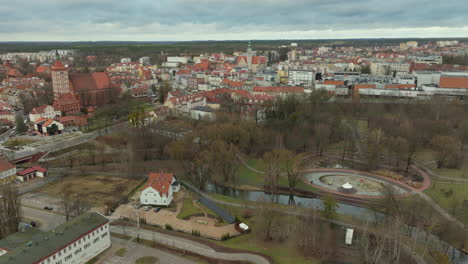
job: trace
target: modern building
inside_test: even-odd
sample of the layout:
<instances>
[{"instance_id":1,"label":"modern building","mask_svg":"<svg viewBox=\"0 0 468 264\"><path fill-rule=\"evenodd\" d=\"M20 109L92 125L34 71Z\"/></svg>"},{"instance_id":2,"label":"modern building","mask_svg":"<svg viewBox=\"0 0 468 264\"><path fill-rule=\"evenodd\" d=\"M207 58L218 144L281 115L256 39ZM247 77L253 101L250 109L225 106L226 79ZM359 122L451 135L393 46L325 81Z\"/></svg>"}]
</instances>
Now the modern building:
<instances>
[{"instance_id":1,"label":"modern building","mask_svg":"<svg viewBox=\"0 0 468 264\"><path fill-rule=\"evenodd\" d=\"M149 205L168 206L172 201L174 193L180 191L180 185L173 173L150 173L147 184L145 186L140 195L140 204Z\"/></svg>"},{"instance_id":2,"label":"modern building","mask_svg":"<svg viewBox=\"0 0 468 264\"><path fill-rule=\"evenodd\" d=\"M143 65L149 65L150 63L150 57L142 57L139 59L139 63Z\"/></svg>"},{"instance_id":3,"label":"modern building","mask_svg":"<svg viewBox=\"0 0 468 264\"><path fill-rule=\"evenodd\" d=\"M121 63L131 63L131 58L121 58Z\"/></svg>"},{"instance_id":4,"label":"modern building","mask_svg":"<svg viewBox=\"0 0 468 264\"><path fill-rule=\"evenodd\" d=\"M11 235L0 241L0 264L84 264L111 246L109 224L109 220L105 217L95 212L87 212L65 223L50 231L46 232L41 231L35 228L29 228Z\"/></svg>"},{"instance_id":5,"label":"modern building","mask_svg":"<svg viewBox=\"0 0 468 264\"><path fill-rule=\"evenodd\" d=\"M306 69L291 69L290 67L289 71L288 76L289 74L289 80L288 84L292 86L300 86L309 87L313 86L315 79L316 75L315 71Z\"/></svg>"},{"instance_id":6,"label":"modern building","mask_svg":"<svg viewBox=\"0 0 468 264\"><path fill-rule=\"evenodd\" d=\"M12 164L5 160L0 160L0 184L3 184L11 182L15 180L16 176L16 166L13 164ZM1 250L1 245L0 248Z\"/></svg>"},{"instance_id":7,"label":"modern building","mask_svg":"<svg viewBox=\"0 0 468 264\"><path fill-rule=\"evenodd\" d=\"M370 71L372 75L390 75L395 73L404 72L409 73L411 70L411 64L406 62L372 62L370 66Z\"/></svg>"}]
</instances>

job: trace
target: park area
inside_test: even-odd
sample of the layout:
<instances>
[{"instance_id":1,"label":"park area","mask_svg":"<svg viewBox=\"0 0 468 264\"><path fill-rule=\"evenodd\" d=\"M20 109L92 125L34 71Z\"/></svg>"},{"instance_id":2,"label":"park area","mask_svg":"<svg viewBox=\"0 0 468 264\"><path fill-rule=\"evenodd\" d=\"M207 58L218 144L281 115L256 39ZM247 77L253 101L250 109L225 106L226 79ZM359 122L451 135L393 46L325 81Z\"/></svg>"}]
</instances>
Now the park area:
<instances>
[{"instance_id":1,"label":"park area","mask_svg":"<svg viewBox=\"0 0 468 264\"><path fill-rule=\"evenodd\" d=\"M69 176L58 180L42 187L35 192L37 192L59 197L63 196L64 194L68 194L72 197L79 197L94 207L101 207L108 204L112 204L122 199L138 186L142 181L138 179L132 179L124 177L116 177L100 175L90 175L86 176Z\"/></svg>"}]
</instances>

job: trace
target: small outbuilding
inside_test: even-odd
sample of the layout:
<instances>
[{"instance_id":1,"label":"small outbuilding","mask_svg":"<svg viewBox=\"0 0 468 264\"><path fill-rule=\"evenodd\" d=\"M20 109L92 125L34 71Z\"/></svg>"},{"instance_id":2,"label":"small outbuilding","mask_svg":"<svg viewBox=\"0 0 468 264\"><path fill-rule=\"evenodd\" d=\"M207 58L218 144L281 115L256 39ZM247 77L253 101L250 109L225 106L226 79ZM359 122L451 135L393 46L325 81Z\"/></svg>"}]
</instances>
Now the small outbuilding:
<instances>
[{"instance_id":1,"label":"small outbuilding","mask_svg":"<svg viewBox=\"0 0 468 264\"><path fill-rule=\"evenodd\" d=\"M34 167L27 168L21 171L17 172L17 179L22 182L24 182L32 179L38 177L42 178L46 176L47 174L47 169L43 168L39 166L32 166Z\"/></svg>"}]
</instances>

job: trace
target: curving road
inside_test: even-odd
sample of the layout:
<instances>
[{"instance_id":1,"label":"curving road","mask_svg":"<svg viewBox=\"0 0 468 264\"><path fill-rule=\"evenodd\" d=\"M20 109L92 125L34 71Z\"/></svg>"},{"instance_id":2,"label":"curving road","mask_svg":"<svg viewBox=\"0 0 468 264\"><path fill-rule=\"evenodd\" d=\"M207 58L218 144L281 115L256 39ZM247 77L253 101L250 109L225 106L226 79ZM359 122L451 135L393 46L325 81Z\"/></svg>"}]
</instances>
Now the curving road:
<instances>
[{"instance_id":1,"label":"curving road","mask_svg":"<svg viewBox=\"0 0 468 264\"><path fill-rule=\"evenodd\" d=\"M187 251L207 257L223 260L232 261L238 261L249 262L259 264L270 264L269 260L259 255L246 253L228 253L218 252L208 246L204 244L198 243L194 241L178 237L171 236L156 232L154 234L154 240L158 243L164 244L172 247ZM126 227L124 231L121 227L117 226L111 226L110 231L116 233L123 234L134 237L138 237L138 229L131 227ZM139 237L143 239L153 241L153 232L148 230L140 229L139 232Z\"/></svg>"}]
</instances>

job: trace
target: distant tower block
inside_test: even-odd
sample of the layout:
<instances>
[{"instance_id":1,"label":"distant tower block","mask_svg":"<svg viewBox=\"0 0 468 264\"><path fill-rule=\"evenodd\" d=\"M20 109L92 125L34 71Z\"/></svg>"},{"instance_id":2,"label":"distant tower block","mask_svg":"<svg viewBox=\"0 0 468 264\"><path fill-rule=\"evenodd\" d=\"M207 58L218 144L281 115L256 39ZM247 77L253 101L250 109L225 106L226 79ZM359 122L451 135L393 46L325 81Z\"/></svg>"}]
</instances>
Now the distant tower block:
<instances>
[{"instance_id":1,"label":"distant tower block","mask_svg":"<svg viewBox=\"0 0 468 264\"><path fill-rule=\"evenodd\" d=\"M297 49L297 45L298 47L297 43L291 43L291 49L292 47L291 54L291 59L292 61L296 61L297 59L297 53L298 55Z\"/></svg>"}]
</instances>

